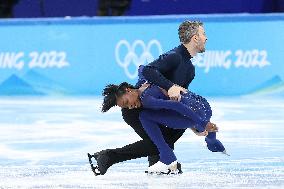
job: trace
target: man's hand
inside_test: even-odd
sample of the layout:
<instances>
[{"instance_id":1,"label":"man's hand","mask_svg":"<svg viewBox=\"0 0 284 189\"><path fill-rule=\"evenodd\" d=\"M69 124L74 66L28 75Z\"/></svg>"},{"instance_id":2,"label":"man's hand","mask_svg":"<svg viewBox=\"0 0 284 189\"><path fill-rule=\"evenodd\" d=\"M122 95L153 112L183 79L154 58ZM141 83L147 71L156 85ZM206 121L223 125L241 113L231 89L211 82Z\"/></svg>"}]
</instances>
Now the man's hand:
<instances>
[{"instance_id":1,"label":"man's hand","mask_svg":"<svg viewBox=\"0 0 284 189\"><path fill-rule=\"evenodd\" d=\"M145 83L141 85L139 89L142 91L144 91L150 84L145 82Z\"/></svg>"},{"instance_id":2,"label":"man's hand","mask_svg":"<svg viewBox=\"0 0 284 189\"><path fill-rule=\"evenodd\" d=\"M181 95L180 93L182 92L185 93L188 91L186 89L177 85L173 85L168 91L168 95L171 100L173 100L180 101Z\"/></svg>"}]
</instances>

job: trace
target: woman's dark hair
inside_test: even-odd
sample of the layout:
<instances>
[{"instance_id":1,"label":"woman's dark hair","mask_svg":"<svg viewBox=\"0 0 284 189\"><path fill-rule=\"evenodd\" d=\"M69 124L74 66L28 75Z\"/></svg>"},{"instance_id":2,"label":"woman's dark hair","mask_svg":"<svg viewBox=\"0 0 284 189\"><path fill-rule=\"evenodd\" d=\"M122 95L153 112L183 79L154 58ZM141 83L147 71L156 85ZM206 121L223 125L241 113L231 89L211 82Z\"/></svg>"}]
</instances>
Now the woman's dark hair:
<instances>
[{"instance_id":1,"label":"woman's dark hair","mask_svg":"<svg viewBox=\"0 0 284 189\"><path fill-rule=\"evenodd\" d=\"M102 94L104 97L102 107L102 112L106 112L111 108L117 105L117 98L126 93L126 88L130 88L134 89L135 87L132 85L126 82L124 82L119 85L110 84L105 87L102 93Z\"/></svg>"}]
</instances>

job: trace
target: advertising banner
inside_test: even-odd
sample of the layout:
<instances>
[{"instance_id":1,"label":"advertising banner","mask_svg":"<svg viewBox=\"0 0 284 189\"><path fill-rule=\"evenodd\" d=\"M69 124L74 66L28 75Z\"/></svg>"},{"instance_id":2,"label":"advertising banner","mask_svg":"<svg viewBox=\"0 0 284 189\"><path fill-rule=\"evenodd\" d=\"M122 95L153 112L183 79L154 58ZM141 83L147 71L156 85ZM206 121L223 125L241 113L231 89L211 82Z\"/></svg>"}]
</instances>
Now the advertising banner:
<instances>
[{"instance_id":1,"label":"advertising banner","mask_svg":"<svg viewBox=\"0 0 284 189\"><path fill-rule=\"evenodd\" d=\"M283 94L284 88L283 80L284 72L283 56L284 52L284 14L275 15L233 15L191 16L187 15L176 16L132 17L110 18L83 18L12 20L0 21L0 95L58 95L62 96L69 95L99 95L106 84L114 83L118 84L125 81L135 84L137 80L137 69L139 65L149 63L155 59L161 54L179 45L177 30L180 23L186 19L203 21L207 37L206 52L193 58L196 69L196 75L189 89L202 95L211 96L228 96L252 94Z\"/></svg>"}]
</instances>

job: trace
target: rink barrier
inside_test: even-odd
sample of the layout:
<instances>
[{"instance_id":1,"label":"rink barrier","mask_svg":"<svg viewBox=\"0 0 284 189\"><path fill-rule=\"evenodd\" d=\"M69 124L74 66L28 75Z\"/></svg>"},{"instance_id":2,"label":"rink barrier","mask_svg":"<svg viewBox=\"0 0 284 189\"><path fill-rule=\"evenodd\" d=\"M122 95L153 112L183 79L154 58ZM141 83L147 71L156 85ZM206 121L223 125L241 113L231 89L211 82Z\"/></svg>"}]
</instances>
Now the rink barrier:
<instances>
[{"instance_id":1,"label":"rink barrier","mask_svg":"<svg viewBox=\"0 0 284 189\"><path fill-rule=\"evenodd\" d=\"M194 58L193 61L196 67L196 76L189 89L205 96L230 96L252 94L264 94L283 95L284 64L282 62L284 50L282 43L284 39L284 14L226 14L224 15L180 15L162 16L112 17L101 18L93 17L27 19L14 19L0 20L0 95L100 95L101 91L106 84L126 81L134 84L137 79L137 67L142 64L146 64L173 47L179 45L177 29L181 21L188 19L203 21L208 39L205 53Z\"/></svg>"}]
</instances>

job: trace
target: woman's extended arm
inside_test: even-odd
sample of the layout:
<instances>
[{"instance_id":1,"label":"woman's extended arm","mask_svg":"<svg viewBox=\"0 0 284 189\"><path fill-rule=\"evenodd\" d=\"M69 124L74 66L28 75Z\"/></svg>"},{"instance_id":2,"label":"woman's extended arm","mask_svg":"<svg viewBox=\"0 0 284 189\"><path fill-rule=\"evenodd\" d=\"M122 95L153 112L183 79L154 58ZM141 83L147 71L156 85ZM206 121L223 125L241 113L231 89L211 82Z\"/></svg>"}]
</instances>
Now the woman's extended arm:
<instances>
[{"instance_id":1,"label":"woman's extended arm","mask_svg":"<svg viewBox=\"0 0 284 189\"><path fill-rule=\"evenodd\" d=\"M180 102L171 100L158 99L150 95L148 95L146 94L143 98L142 103L144 108L155 109L168 109L173 110L179 113L184 116L188 117L198 124L204 126L203 128L205 127L208 122L208 120L206 120L201 117L194 111L189 107L185 105Z\"/></svg>"}]
</instances>

